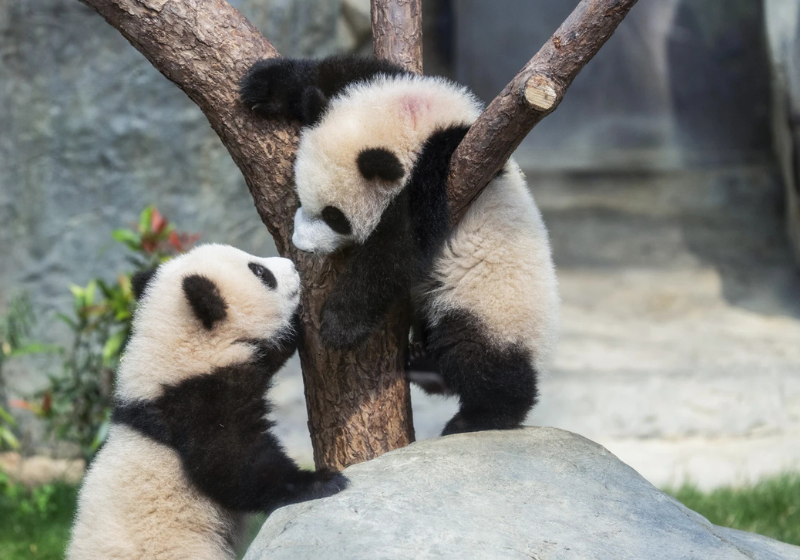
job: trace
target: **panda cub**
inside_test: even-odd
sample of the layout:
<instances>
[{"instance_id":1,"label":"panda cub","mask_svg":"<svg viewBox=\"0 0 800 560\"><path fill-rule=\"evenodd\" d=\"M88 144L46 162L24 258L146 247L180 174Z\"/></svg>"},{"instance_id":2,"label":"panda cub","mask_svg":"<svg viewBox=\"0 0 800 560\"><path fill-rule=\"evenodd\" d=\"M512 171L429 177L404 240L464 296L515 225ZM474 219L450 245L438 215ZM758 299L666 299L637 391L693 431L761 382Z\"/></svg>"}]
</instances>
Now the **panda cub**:
<instances>
[{"instance_id":1,"label":"panda cub","mask_svg":"<svg viewBox=\"0 0 800 560\"><path fill-rule=\"evenodd\" d=\"M347 266L322 309L321 337L330 348L345 349L359 345L380 325L390 307L410 294L420 323L420 342L441 378L445 391L459 396L460 410L444 429L443 434L519 427L535 402L537 372L543 368L556 338L559 298L547 231L518 165L510 159L470 207L461 221L452 229L446 189L450 157L483 108L468 90L445 79L413 75L385 61L342 56L318 60L268 59L255 64L241 84L242 103L261 116L290 118L303 124L294 166L296 191L300 202L294 221L293 243L301 250L325 254L344 248L350 252Z\"/></svg>"},{"instance_id":2,"label":"panda cub","mask_svg":"<svg viewBox=\"0 0 800 560\"><path fill-rule=\"evenodd\" d=\"M133 285L139 303L130 340L118 372L112 421L107 442L92 463L81 488L77 513L67 557L74 560L165 558L234 559L246 512L269 511L281 504L334 495L348 483L341 473L303 471L286 455L277 439L270 433L269 406L264 397L272 378L295 350L295 322L301 280L288 259L255 257L227 245L204 245L163 264L151 273L135 275Z\"/></svg>"}]
</instances>

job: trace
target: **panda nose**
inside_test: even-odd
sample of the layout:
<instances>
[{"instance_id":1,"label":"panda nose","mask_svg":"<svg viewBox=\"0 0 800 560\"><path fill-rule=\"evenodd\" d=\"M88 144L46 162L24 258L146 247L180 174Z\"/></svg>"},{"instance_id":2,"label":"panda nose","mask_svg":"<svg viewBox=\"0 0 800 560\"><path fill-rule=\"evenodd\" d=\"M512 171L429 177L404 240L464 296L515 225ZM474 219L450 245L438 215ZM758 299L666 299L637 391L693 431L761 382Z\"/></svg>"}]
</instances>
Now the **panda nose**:
<instances>
[{"instance_id":1,"label":"panda nose","mask_svg":"<svg viewBox=\"0 0 800 560\"><path fill-rule=\"evenodd\" d=\"M291 285L293 286L290 290L289 297L293 298L299 295L301 285L300 281L299 276L295 276L296 281Z\"/></svg>"},{"instance_id":2,"label":"panda nose","mask_svg":"<svg viewBox=\"0 0 800 560\"><path fill-rule=\"evenodd\" d=\"M265 259L267 266L271 269L277 280L277 289L289 297L295 297L299 291L300 287L300 279L294 265L291 260L278 257Z\"/></svg>"}]
</instances>

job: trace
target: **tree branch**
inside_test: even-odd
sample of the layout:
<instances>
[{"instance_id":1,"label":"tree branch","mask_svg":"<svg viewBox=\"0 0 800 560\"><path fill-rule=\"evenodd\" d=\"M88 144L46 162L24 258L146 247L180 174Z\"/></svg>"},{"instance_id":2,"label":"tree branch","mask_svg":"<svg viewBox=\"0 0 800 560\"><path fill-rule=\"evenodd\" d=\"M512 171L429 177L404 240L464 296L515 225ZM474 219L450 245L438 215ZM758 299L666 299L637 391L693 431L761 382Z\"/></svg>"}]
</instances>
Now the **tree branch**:
<instances>
[{"instance_id":1,"label":"tree branch","mask_svg":"<svg viewBox=\"0 0 800 560\"><path fill-rule=\"evenodd\" d=\"M269 42L236 9L223 0L82 0L118 29L154 66L179 87L201 108L244 176L259 215L273 236L280 255L293 259L303 279L302 307L303 331L298 351L302 365L312 443L317 466L337 469L369 459L413 442L409 387L405 378L402 345L407 333L404 309L396 309L384 325L359 349L351 353L327 351L318 337L320 309L345 263L343 258L316 259L293 248L291 237L296 201L293 191L293 162L299 128L282 122L255 118L239 101L238 84L254 61L279 55Z\"/></svg>"},{"instance_id":2,"label":"tree branch","mask_svg":"<svg viewBox=\"0 0 800 560\"><path fill-rule=\"evenodd\" d=\"M536 124L558 107L572 81L611 36L637 0L583 0L551 38L494 100L474 124L456 151L451 162L448 190L452 212L452 222L457 223L471 204Z\"/></svg>"},{"instance_id":3,"label":"tree branch","mask_svg":"<svg viewBox=\"0 0 800 560\"><path fill-rule=\"evenodd\" d=\"M414 73L422 74L422 15L421 0L371 0L371 13L373 36L373 51L376 58L385 59L397 64Z\"/></svg>"},{"instance_id":4,"label":"tree branch","mask_svg":"<svg viewBox=\"0 0 800 560\"><path fill-rule=\"evenodd\" d=\"M299 351L303 369L310 429L316 464L338 469L376 456L414 441L409 390L403 369L403 349L407 334L407 310L398 306L362 348L349 353L327 351L319 339L320 310L345 262L342 256L318 260L296 250L290 240L296 202L292 187L292 162L297 143L297 128L282 122L254 118L239 102L238 83L252 64L259 59L278 56L271 44L235 9L223 0L80 0L97 11L202 109L244 176L259 215L275 239L279 253L294 260L303 279L303 329ZM530 129L557 106L574 77L608 38L636 0L583 0L569 19L477 121L454 156L450 181L450 193L457 217L461 215ZM372 16L376 55L393 61L421 73L421 0L372 0Z\"/></svg>"}]
</instances>

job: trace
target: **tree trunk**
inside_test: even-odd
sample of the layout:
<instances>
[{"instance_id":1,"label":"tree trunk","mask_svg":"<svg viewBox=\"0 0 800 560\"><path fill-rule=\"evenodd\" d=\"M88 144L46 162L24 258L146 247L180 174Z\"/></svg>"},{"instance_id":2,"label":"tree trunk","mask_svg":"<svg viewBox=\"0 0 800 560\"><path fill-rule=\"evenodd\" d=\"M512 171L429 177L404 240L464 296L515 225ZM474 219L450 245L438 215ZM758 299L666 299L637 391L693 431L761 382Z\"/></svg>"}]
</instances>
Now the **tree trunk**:
<instances>
[{"instance_id":1,"label":"tree trunk","mask_svg":"<svg viewBox=\"0 0 800 560\"><path fill-rule=\"evenodd\" d=\"M422 74L423 70L422 45L422 15L421 0L371 0L371 13L373 37L373 51L376 58L386 59L414 73Z\"/></svg>"},{"instance_id":2,"label":"tree trunk","mask_svg":"<svg viewBox=\"0 0 800 560\"><path fill-rule=\"evenodd\" d=\"M304 283L302 299L303 331L298 349L302 365L311 436L316 466L338 469L379 456L390 450L408 445L414 439L408 383L405 379L403 357L408 322L405 307L394 310L383 326L359 350L350 353L327 351L318 338L320 310L344 263L341 258L322 259L297 251L291 243L292 221L297 205L292 188L292 164L297 142L297 128L256 118L238 101L238 82L257 59L279 56L270 43L238 11L222 0L183 0L175 3L162 0L86 0L161 72L180 87L202 109L244 175L259 215L275 240L279 253L295 261Z\"/></svg>"},{"instance_id":3,"label":"tree trunk","mask_svg":"<svg viewBox=\"0 0 800 560\"><path fill-rule=\"evenodd\" d=\"M405 305L395 306L382 326L362 347L352 352L338 352L327 350L319 338L320 317L322 306L334 284L337 273L343 269L346 260L340 256L310 263L305 267L303 305L304 334L300 347L300 356L303 372L310 429L316 465L340 469L378 456L388 451L409 445L414 439L409 385L404 372L404 353L409 323Z\"/></svg>"},{"instance_id":4,"label":"tree trunk","mask_svg":"<svg viewBox=\"0 0 800 560\"><path fill-rule=\"evenodd\" d=\"M303 281L302 311L303 325L299 350L303 369L310 428L316 465L338 469L369 459L414 441L409 389L403 370L403 354L407 338L408 313L406 304L398 304L384 324L361 349L348 353L327 351L318 336L321 308L345 262L342 255L320 260L298 251L291 245L291 231L297 203L292 188L292 168L298 129L280 122L254 118L238 101L238 84L253 62L278 55L270 43L236 10L224 0L80 0L97 11L170 80L180 87L204 112L244 176L258 212L273 237L280 254L295 261ZM501 165L533 125L555 108L574 77L607 39L636 0L583 0L561 29L478 120L457 151L449 183L451 205L460 217ZM421 73L421 0L371 0L376 54Z\"/></svg>"}]
</instances>

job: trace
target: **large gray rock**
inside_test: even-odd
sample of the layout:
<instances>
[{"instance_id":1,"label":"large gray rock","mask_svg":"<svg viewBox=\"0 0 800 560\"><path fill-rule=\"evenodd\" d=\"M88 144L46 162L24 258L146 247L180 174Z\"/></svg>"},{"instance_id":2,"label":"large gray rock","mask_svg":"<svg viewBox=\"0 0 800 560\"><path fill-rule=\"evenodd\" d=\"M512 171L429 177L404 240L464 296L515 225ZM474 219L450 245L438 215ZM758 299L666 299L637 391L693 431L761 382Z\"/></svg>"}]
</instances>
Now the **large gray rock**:
<instances>
[{"instance_id":1,"label":"large gray rock","mask_svg":"<svg viewBox=\"0 0 800 560\"><path fill-rule=\"evenodd\" d=\"M460 435L421 442L345 470L353 485L335 497L282 508L269 517L244 560L315 559L414 559L437 558L468 559L666 559L800 559L800 548L752 534L718 527L661 492L602 447L578 435L551 428L529 428L524 430Z\"/></svg>"}]
</instances>

